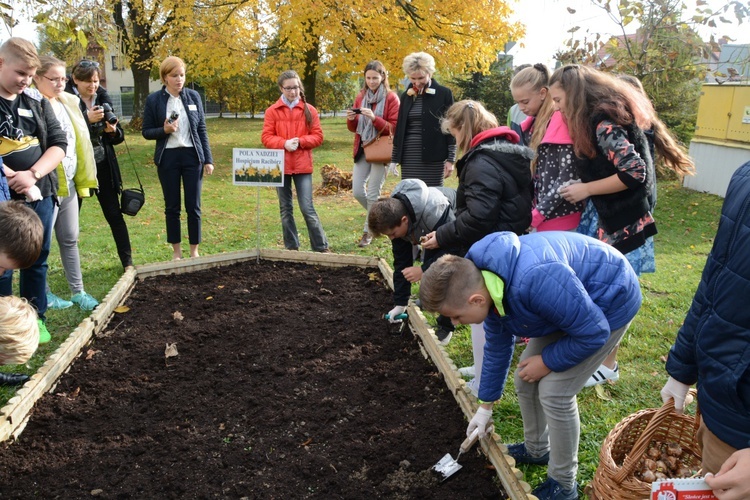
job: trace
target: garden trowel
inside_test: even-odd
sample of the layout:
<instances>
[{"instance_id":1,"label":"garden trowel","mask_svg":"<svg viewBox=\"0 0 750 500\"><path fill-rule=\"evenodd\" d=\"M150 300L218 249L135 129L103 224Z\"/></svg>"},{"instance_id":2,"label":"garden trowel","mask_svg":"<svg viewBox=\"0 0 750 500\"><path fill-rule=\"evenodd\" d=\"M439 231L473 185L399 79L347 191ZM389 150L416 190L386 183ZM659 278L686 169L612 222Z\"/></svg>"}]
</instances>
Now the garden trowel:
<instances>
[{"instance_id":1,"label":"garden trowel","mask_svg":"<svg viewBox=\"0 0 750 500\"><path fill-rule=\"evenodd\" d=\"M479 428L476 428L461 444L459 448L459 452L456 458L454 460L449 452L439 460L432 468L434 470L442 475L442 480L444 481L450 477L463 467L458 462L461 455L466 452L475 444L478 439L479 433Z\"/></svg>"}]
</instances>

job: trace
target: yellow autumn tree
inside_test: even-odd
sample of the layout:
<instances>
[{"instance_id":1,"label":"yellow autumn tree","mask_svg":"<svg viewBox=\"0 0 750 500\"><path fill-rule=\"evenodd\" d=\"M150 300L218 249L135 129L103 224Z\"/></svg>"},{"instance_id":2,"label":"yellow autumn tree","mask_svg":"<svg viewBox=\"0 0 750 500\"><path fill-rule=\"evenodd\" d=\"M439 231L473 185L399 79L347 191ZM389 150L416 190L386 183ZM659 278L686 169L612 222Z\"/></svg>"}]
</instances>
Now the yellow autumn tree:
<instances>
[{"instance_id":1,"label":"yellow autumn tree","mask_svg":"<svg viewBox=\"0 0 750 500\"><path fill-rule=\"evenodd\" d=\"M510 0L390 0L375 2L363 0L77 0L75 17L87 16L89 12L109 12L134 77L136 124L148 89L148 80L152 70L166 54L182 56L189 63L189 76L208 82L250 75L272 85L280 71L294 67L302 75L309 102L315 103L315 83L319 68L325 68L325 74L356 74L372 59L382 59L395 79L402 77L400 67L404 56L413 51L425 51L435 55L439 73L483 72L488 70L497 53L507 41L518 39L522 34L522 26L510 22ZM71 18L70 9L57 8L67 4L66 0L47 0L49 16ZM24 4L37 5L36 0L22 0Z\"/></svg>"},{"instance_id":2,"label":"yellow autumn tree","mask_svg":"<svg viewBox=\"0 0 750 500\"><path fill-rule=\"evenodd\" d=\"M279 71L293 66L301 73L309 102L315 102L315 88L318 66L322 64L331 72L359 72L369 60L378 59L384 62L390 73L397 78L403 77L401 67L404 55L417 51L430 52L435 58L438 71L442 73L486 72L506 42L518 39L523 33L522 26L509 21L512 10L509 2L502 0L440 0L400 0L381 2L365 0L311 0L307 2L270 2L273 22L278 28L278 42L285 55L267 63Z\"/></svg>"}]
</instances>

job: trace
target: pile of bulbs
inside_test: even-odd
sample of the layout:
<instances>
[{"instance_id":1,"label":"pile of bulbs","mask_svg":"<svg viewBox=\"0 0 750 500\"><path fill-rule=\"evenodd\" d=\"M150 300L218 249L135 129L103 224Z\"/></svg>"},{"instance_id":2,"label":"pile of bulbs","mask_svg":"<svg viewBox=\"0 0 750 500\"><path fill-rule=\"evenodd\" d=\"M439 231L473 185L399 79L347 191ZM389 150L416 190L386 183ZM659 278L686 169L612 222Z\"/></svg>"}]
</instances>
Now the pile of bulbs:
<instances>
[{"instance_id":1,"label":"pile of bulbs","mask_svg":"<svg viewBox=\"0 0 750 500\"><path fill-rule=\"evenodd\" d=\"M699 468L691 468L688 464L695 461L693 456L687 451L683 451L683 448L677 443L664 443L653 441L643 458L639 462L637 467L636 478L644 482L651 483L657 480L672 478L688 478L693 476L699 472Z\"/></svg>"}]
</instances>

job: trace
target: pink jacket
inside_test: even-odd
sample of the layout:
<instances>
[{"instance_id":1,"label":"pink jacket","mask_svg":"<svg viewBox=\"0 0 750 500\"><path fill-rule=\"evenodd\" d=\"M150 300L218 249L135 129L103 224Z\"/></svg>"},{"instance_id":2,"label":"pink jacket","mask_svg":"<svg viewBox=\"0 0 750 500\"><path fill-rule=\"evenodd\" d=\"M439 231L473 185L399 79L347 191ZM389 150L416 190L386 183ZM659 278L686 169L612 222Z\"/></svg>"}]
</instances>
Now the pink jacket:
<instances>
[{"instance_id":1,"label":"pink jacket","mask_svg":"<svg viewBox=\"0 0 750 500\"><path fill-rule=\"evenodd\" d=\"M285 141L295 137L299 137L299 148L293 152L285 151L284 162L284 173L288 175L313 173L312 149L322 145L324 138L317 110L313 106L308 104L312 117L312 125L308 128L305 119L304 104L300 101L292 110L280 99L266 110L261 139L264 146L269 149L284 149Z\"/></svg>"},{"instance_id":2,"label":"pink jacket","mask_svg":"<svg viewBox=\"0 0 750 500\"><path fill-rule=\"evenodd\" d=\"M387 136L392 135L395 130L397 122L400 105L399 98L395 92L391 91L387 93L383 117L375 117L374 124L375 130L382 131L382 136ZM357 115L354 120L347 120L347 126L350 131L355 133L353 149L353 156L356 156L360 146L361 138L356 132L359 119L361 119L361 115ZM357 108L361 107L365 91L363 90L356 97L353 107ZM375 104L371 107L374 111ZM392 127L389 129L388 124Z\"/></svg>"}]
</instances>

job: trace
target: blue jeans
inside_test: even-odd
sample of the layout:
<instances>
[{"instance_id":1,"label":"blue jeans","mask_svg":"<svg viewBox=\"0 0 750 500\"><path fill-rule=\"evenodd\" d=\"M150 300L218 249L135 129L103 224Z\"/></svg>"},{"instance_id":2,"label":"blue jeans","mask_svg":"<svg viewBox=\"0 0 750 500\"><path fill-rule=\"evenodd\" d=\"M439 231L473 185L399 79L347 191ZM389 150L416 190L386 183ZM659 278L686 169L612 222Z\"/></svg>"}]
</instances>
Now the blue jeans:
<instances>
[{"instance_id":1,"label":"blue jeans","mask_svg":"<svg viewBox=\"0 0 750 500\"><path fill-rule=\"evenodd\" d=\"M295 174L291 175L284 175L284 187L277 187L284 243L286 249L298 249L300 245L296 224L294 218L293 207L292 184L293 180L296 189L298 204L306 223L312 250L320 252L328 248L327 238L313 204L312 174Z\"/></svg>"},{"instance_id":2,"label":"blue jeans","mask_svg":"<svg viewBox=\"0 0 750 500\"><path fill-rule=\"evenodd\" d=\"M39 217L43 225L43 243L40 255L36 261L31 267L20 270L20 296L26 299L37 308L39 317L44 321L47 308L46 288L47 284L47 271L48 267L47 260L49 254L53 224L54 204L53 197L49 196L35 202L25 204L33 209ZM0 278L0 296L12 296L12 284L13 270L7 270Z\"/></svg>"},{"instance_id":3,"label":"blue jeans","mask_svg":"<svg viewBox=\"0 0 750 500\"><path fill-rule=\"evenodd\" d=\"M181 182L184 186L185 198L185 209L187 216L189 243L194 246L201 242L201 194L203 167L194 148L172 148L165 149L158 169L158 175L162 187L165 203L165 212L167 236L167 240L169 244L181 243L181 227L180 223L181 201Z\"/></svg>"}]
</instances>

